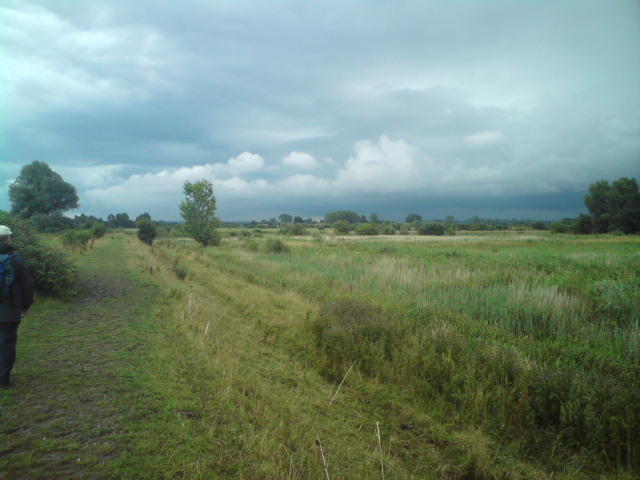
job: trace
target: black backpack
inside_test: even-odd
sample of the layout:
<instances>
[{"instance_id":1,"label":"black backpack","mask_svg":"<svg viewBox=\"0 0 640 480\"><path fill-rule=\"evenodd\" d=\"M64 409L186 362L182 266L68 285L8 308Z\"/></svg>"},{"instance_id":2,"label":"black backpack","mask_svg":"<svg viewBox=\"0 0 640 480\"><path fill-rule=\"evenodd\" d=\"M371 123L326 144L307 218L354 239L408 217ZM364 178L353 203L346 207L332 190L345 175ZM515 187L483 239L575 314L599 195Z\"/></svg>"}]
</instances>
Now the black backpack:
<instances>
[{"instance_id":1,"label":"black backpack","mask_svg":"<svg viewBox=\"0 0 640 480\"><path fill-rule=\"evenodd\" d=\"M4 300L10 297L10 286L14 280L14 272L11 263L11 259L15 254L14 252L7 254L0 254L0 298Z\"/></svg>"}]
</instances>

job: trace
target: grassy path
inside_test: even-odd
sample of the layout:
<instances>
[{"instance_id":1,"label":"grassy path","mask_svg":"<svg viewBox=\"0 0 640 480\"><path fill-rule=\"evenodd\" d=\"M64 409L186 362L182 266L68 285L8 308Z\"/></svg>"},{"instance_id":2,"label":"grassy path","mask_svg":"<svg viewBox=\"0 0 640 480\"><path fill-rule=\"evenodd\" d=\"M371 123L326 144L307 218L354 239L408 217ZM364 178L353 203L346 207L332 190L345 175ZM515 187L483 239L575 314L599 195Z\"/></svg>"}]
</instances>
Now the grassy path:
<instances>
[{"instance_id":1,"label":"grassy path","mask_svg":"<svg viewBox=\"0 0 640 480\"><path fill-rule=\"evenodd\" d=\"M120 242L99 241L95 248L80 258L80 295L71 301L39 299L19 329L18 358L14 371L15 388L0 393L0 478L57 478L106 478L111 475L128 440L123 429L123 419L128 416L139 392L132 380L131 364L139 361L139 347L149 315L145 308L152 298L155 288L140 281L133 283L123 260Z\"/></svg>"}]
</instances>

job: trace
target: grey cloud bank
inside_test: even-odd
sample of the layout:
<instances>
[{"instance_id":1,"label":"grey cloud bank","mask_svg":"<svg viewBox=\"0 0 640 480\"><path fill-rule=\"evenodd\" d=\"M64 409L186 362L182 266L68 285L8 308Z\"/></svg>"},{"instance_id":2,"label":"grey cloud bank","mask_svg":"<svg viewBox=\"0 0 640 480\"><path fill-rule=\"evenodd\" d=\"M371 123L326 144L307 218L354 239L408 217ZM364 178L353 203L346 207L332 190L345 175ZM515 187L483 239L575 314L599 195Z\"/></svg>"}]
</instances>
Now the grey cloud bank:
<instances>
[{"instance_id":1,"label":"grey cloud bank","mask_svg":"<svg viewBox=\"0 0 640 480\"><path fill-rule=\"evenodd\" d=\"M0 143L2 155L0 209L8 209L7 187L23 165L35 159L44 161L78 188L83 212L104 216L124 210L134 216L146 210L156 219L177 220L183 181L206 178L214 182L221 218L229 220L258 220L283 213L317 217L339 208L401 219L412 211L427 217L560 218L579 214L587 187L596 180L640 176L640 5L634 1L578 1L473 2L469 1L333 2L176 2L10 1L1 6L3 68L0 74L0 92L5 112Z\"/></svg>"}]
</instances>

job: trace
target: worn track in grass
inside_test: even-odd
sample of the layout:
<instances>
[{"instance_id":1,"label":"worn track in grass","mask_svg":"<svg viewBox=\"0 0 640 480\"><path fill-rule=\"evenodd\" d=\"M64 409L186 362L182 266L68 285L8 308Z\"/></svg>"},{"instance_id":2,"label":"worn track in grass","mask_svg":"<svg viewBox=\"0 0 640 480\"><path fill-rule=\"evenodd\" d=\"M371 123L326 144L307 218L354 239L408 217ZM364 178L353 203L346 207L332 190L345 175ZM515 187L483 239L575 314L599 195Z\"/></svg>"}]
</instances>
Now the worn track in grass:
<instances>
[{"instance_id":1,"label":"worn track in grass","mask_svg":"<svg viewBox=\"0 0 640 480\"><path fill-rule=\"evenodd\" d=\"M105 239L79 258L80 270L79 295L69 301L39 298L19 329L18 356L13 375L16 384L11 390L0 392L0 478L12 479L51 478L109 478L122 449L126 448L121 419L129 413L132 397L138 394L129 382L127 371L131 359L135 356L140 337L136 322L145 315L144 306L153 293L153 287L129 280L118 243Z\"/></svg>"}]
</instances>

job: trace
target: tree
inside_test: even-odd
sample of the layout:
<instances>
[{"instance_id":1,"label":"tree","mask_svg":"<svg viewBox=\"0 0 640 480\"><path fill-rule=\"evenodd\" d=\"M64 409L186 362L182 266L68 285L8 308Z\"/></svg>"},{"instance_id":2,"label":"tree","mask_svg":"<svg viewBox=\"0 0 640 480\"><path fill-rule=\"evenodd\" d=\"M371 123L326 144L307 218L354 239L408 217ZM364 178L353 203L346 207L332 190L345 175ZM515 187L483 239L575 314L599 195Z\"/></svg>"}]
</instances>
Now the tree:
<instances>
[{"instance_id":1,"label":"tree","mask_svg":"<svg viewBox=\"0 0 640 480\"><path fill-rule=\"evenodd\" d=\"M429 222L425 223L422 223L416 227L416 229L419 235L429 235L440 236L444 235L445 231L445 227L442 223L434 222Z\"/></svg>"},{"instance_id":2,"label":"tree","mask_svg":"<svg viewBox=\"0 0 640 480\"><path fill-rule=\"evenodd\" d=\"M636 179L623 177L617 180L610 185L606 180L601 180L591 185L588 194L584 200L590 214L590 225L592 233L605 233L615 231L620 231L624 233L635 233L640 231L640 195Z\"/></svg>"},{"instance_id":3,"label":"tree","mask_svg":"<svg viewBox=\"0 0 640 480\"><path fill-rule=\"evenodd\" d=\"M373 224L377 224L382 222L379 219L379 218L378 214L374 213L371 213L369 217L369 222Z\"/></svg>"},{"instance_id":4,"label":"tree","mask_svg":"<svg viewBox=\"0 0 640 480\"><path fill-rule=\"evenodd\" d=\"M422 217L418 214L412 213L406 216L406 223L414 223L420 221L422 221Z\"/></svg>"},{"instance_id":5,"label":"tree","mask_svg":"<svg viewBox=\"0 0 640 480\"><path fill-rule=\"evenodd\" d=\"M303 218L299 216L295 216L293 220L293 223L296 224L300 224L304 223L304 219Z\"/></svg>"},{"instance_id":6,"label":"tree","mask_svg":"<svg viewBox=\"0 0 640 480\"><path fill-rule=\"evenodd\" d=\"M148 245L151 246L153 242L157 235L156 227L152 221L146 217L142 217L137 223L138 231L137 235L139 240Z\"/></svg>"},{"instance_id":7,"label":"tree","mask_svg":"<svg viewBox=\"0 0 640 480\"><path fill-rule=\"evenodd\" d=\"M291 215L284 213L280 215L278 217L281 223L290 223L293 221L293 217Z\"/></svg>"},{"instance_id":8,"label":"tree","mask_svg":"<svg viewBox=\"0 0 640 480\"><path fill-rule=\"evenodd\" d=\"M547 225L542 221L535 221L531 223L531 228L534 230L547 230Z\"/></svg>"},{"instance_id":9,"label":"tree","mask_svg":"<svg viewBox=\"0 0 640 480\"><path fill-rule=\"evenodd\" d=\"M60 175L52 170L44 161L34 161L22 167L19 175L9 188L9 196L12 206L11 212L23 218L30 218L36 214L46 215L54 213L61 213L79 207L79 199L75 187L64 181Z\"/></svg>"},{"instance_id":10,"label":"tree","mask_svg":"<svg viewBox=\"0 0 640 480\"><path fill-rule=\"evenodd\" d=\"M141 219L145 218L149 220L151 220L151 215L147 212L145 212L141 214L135 219L136 225Z\"/></svg>"},{"instance_id":11,"label":"tree","mask_svg":"<svg viewBox=\"0 0 640 480\"><path fill-rule=\"evenodd\" d=\"M355 212L351 211L336 211L325 214L325 219L326 223L333 224L339 221L345 221L351 224L360 223L361 219L361 216Z\"/></svg>"},{"instance_id":12,"label":"tree","mask_svg":"<svg viewBox=\"0 0 640 480\"><path fill-rule=\"evenodd\" d=\"M219 245L221 241L221 237L217 229L219 225L219 220L215 217L216 205L216 199L213 193L213 187L212 183L206 180L202 180L194 182L186 181L183 186L183 192L185 195L185 200L180 203L181 216L185 219L184 229L186 233L204 246L215 245Z\"/></svg>"},{"instance_id":13,"label":"tree","mask_svg":"<svg viewBox=\"0 0 640 480\"><path fill-rule=\"evenodd\" d=\"M549 227L549 231L553 234L558 234L565 233L569 232L570 228L567 224L560 222L555 221L557 222L552 222Z\"/></svg>"},{"instance_id":14,"label":"tree","mask_svg":"<svg viewBox=\"0 0 640 480\"><path fill-rule=\"evenodd\" d=\"M592 232L591 217L584 214L580 214L574 224L572 229L572 233L577 234L591 234Z\"/></svg>"},{"instance_id":15,"label":"tree","mask_svg":"<svg viewBox=\"0 0 640 480\"><path fill-rule=\"evenodd\" d=\"M602 180L590 185L588 196L585 197L584 201L590 213L591 219L591 226L593 233L607 233L609 229L610 215L610 210L611 189L609 184L606 180Z\"/></svg>"},{"instance_id":16,"label":"tree","mask_svg":"<svg viewBox=\"0 0 640 480\"><path fill-rule=\"evenodd\" d=\"M611 185L609 205L610 205L610 217L609 231L620 231L626 234L635 233L640 231L640 195L637 181L633 178L620 178Z\"/></svg>"}]
</instances>

